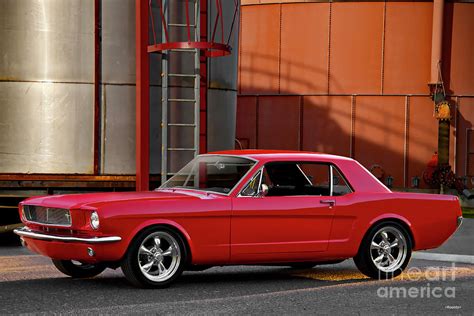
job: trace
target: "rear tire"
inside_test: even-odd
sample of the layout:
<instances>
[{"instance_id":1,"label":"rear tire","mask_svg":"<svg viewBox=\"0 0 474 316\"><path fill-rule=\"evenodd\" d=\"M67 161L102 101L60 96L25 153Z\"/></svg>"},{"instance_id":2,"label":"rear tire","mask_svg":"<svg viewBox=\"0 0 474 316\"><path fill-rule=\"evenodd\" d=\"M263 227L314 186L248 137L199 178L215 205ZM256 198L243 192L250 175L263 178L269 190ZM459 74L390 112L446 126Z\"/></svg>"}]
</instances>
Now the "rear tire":
<instances>
[{"instance_id":1,"label":"rear tire","mask_svg":"<svg viewBox=\"0 0 474 316\"><path fill-rule=\"evenodd\" d=\"M107 268L101 264L89 264L83 263L67 260L53 260L52 261L54 265L60 272L73 278L90 278L98 275L103 272Z\"/></svg>"},{"instance_id":2,"label":"rear tire","mask_svg":"<svg viewBox=\"0 0 474 316\"><path fill-rule=\"evenodd\" d=\"M371 228L362 241L358 254L354 257L354 261L358 269L365 275L375 279L391 279L401 274L408 264L410 260L412 251L412 240L410 234L403 226L396 222L390 221L386 221L378 224Z\"/></svg>"},{"instance_id":3,"label":"rear tire","mask_svg":"<svg viewBox=\"0 0 474 316\"><path fill-rule=\"evenodd\" d=\"M181 275L187 262L187 249L181 236L170 229L162 226L155 226L146 229L138 234L131 244L121 265L122 270L128 281L135 286L145 288L163 288L167 287Z\"/></svg>"}]
</instances>

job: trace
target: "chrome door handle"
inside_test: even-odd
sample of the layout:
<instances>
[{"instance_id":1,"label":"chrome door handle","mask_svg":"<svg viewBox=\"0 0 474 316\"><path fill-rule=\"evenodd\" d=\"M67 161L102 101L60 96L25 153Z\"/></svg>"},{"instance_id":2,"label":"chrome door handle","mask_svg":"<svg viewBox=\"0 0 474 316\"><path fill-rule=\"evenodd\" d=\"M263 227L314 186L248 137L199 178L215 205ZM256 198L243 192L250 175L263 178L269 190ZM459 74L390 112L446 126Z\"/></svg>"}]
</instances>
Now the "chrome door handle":
<instances>
[{"instance_id":1,"label":"chrome door handle","mask_svg":"<svg viewBox=\"0 0 474 316\"><path fill-rule=\"evenodd\" d=\"M323 204L327 204L331 206L334 206L336 202L335 200L320 200L320 203Z\"/></svg>"}]
</instances>

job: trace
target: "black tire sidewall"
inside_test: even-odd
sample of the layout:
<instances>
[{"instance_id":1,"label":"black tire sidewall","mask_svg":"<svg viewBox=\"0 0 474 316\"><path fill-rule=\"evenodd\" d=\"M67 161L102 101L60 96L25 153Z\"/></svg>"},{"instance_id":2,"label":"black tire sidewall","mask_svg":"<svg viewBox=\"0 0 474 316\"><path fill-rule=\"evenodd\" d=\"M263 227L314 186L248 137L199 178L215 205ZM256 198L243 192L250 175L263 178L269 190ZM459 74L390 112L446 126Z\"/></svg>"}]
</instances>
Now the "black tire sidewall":
<instances>
[{"instance_id":1,"label":"black tire sidewall","mask_svg":"<svg viewBox=\"0 0 474 316\"><path fill-rule=\"evenodd\" d=\"M163 288L167 287L177 279L182 273L187 263L188 254L186 245L181 235L168 228L165 226L152 226L142 231L133 239L122 263L122 270L129 281L136 286L147 288ZM139 266L138 257L138 252L142 242L151 234L157 232L164 232L171 235L178 243L180 250L181 257L178 269L176 271L169 279L161 282L156 282L151 280L144 276Z\"/></svg>"},{"instance_id":2,"label":"black tire sidewall","mask_svg":"<svg viewBox=\"0 0 474 316\"><path fill-rule=\"evenodd\" d=\"M354 260L359 270L366 275L375 279L390 279L400 275L407 266L411 258L413 242L411 236L405 227L397 222L393 221L384 221L373 226L369 231L364 238L358 253ZM403 263L396 271L388 272L381 271L376 267L371 258L370 245L375 234L378 231L384 227L393 227L402 232L406 240L407 246L407 253Z\"/></svg>"},{"instance_id":3,"label":"black tire sidewall","mask_svg":"<svg viewBox=\"0 0 474 316\"><path fill-rule=\"evenodd\" d=\"M90 278L95 276L103 272L107 267L99 263L97 264L87 264L83 267L76 265L70 260L57 260L53 259L52 261L56 268L61 272L73 278Z\"/></svg>"}]
</instances>

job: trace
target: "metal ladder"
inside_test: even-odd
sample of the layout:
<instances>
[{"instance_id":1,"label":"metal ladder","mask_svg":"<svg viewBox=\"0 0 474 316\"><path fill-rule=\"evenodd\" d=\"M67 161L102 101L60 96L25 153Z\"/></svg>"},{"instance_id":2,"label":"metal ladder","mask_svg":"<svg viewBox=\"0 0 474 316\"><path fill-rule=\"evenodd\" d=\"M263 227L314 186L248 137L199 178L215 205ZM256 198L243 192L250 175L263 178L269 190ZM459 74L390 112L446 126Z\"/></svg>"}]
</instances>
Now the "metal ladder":
<instances>
[{"instance_id":1,"label":"metal ladder","mask_svg":"<svg viewBox=\"0 0 474 316\"><path fill-rule=\"evenodd\" d=\"M162 52L162 122L161 126L162 134L162 152L161 175L161 184L168 180L168 176L173 176L174 172L170 172L169 159L170 152L194 152L194 157L199 154L200 128L200 49L174 49ZM170 89L169 82L170 78L194 78L193 92L194 96L193 98L178 97L170 98ZM184 103L193 104L194 108L194 123L170 123L169 118L170 108L177 103ZM188 148L180 147L169 147L170 140L169 135L169 127L192 130L193 134L193 147ZM194 73L170 73L170 56L172 52L174 58L180 59L179 55L190 54L194 54ZM194 4L194 24L190 24L191 34L191 39L194 34L194 41L200 41L200 15L199 0L192 0L189 2ZM175 23L170 23L169 12L169 8L170 0L163 0L163 4L165 9L166 25L168 30L177 29L181 29L186 32L187 24ZM164 31L161 40L166 41ZM178 91L182 90L178 87ZM182 11L181 12L185 12L184 8Z\"/></svg>"}]
</instances>

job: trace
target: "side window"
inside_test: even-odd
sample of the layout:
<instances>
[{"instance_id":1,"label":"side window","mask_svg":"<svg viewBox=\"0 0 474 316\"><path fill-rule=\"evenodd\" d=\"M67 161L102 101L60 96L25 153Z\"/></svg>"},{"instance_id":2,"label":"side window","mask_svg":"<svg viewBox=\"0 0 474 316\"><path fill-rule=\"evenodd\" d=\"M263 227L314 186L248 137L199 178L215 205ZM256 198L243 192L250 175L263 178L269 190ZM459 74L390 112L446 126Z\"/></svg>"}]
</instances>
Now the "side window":
<instances>
[{"instance_id":1,"label":"side window","mask_svg":"<svg viewBox=\"0 0 474 316\"><path fill-rule=\"evenodd\" d=\"M333 174L333 195L336 196L342 196L344 195L352 192L352 190L348 184L345 179L340 173L337 168L333 167L332 166Z\"/></svg>"},{"instance_id":2,"label":"side window","mask_svg":"<svg viewBox=\"0 0 474 316\"><path fill-rule=\"evenodd\" d=\"M241 192L240 195L243 196L254 196L258 193L259 183L260 185L261 172L263 171L259 171L250 181L246 186Z\"/></svg>"},{"instance_id":3,"label":"side window","mask_svg":"<svg viewBox=\"0 0 474 316\"><path fill-rule=\"evenodd\" d=\"M240 193L241 196L255 196L258 192L260 183L266 184L269 188L266 196L342 196L352 192L351 188L336 167L329 164L308 162L273 162L265 165L265 167L254 176Z\"/></svg>"},{"instance_id":4,"label":"side window","mask_svg":"<svg viewBox=\"0 0 474 316\"><path fill-rule=\"evenodd\" d=\"M303 195L326 196L330 196L330 166L326 164L311 163L305 162L298 163L296 162L279 162L277 163L270 163L265 166L264 183L268 185L269 189L267 196L294 196Z\"/></svg>"},{"instance_id":5,"label":"side window","mask_svg":"<svg viewBox=\"0 0 474 316\"><path fill-rule=\"evenodd\" d=\"M299 169L303 172L310 182L310 185L306 185L304 190L305 195L331 196L330 183L330 167L328 164L306 163L299 163L298 165Z\"/></svg>"}]
</instances>

